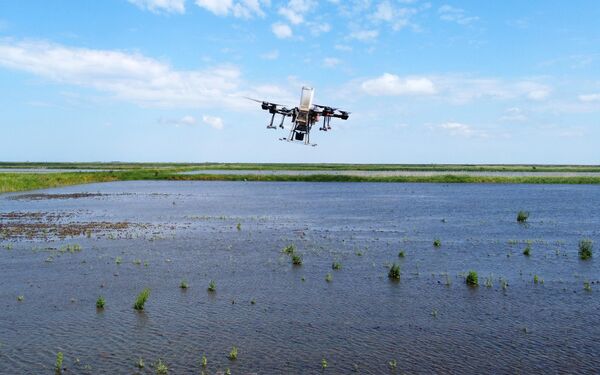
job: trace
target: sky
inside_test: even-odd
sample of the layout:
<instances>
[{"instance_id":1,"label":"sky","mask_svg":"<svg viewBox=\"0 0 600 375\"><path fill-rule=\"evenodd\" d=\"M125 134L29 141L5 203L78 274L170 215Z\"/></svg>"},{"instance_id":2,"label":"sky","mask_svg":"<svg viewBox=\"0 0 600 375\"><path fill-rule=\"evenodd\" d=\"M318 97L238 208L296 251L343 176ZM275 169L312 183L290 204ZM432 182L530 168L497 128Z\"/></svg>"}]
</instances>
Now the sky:
<instances>
[{"instance_id":1,"label":"sky","mask_svg":"<svg viewBox=\"0 0 600 375\"><path fill-rule=\"evenodd\" d=\"M88 1L56 0L0 0L0 161L259 162L446 163L474 163L600 164L600 2L595 0L558 1L554 0L439 1L405 0L117 0ZM310 147L279 141L288 132L265 129L270 116L245 96L296 106L303 85L315 88L315 103L338 107L351 112L349 121L332 121L332 132L313 131L311 139L319 147Z\"/></svg>"}]
</instances>

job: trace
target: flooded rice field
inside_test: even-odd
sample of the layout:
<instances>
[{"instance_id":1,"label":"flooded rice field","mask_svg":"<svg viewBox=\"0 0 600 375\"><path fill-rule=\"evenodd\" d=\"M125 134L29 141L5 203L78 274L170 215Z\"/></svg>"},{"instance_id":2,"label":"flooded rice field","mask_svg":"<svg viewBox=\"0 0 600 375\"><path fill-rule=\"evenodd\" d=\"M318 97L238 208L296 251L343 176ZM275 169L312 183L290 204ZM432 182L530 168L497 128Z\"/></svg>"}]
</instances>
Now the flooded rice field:
<instances>
[{"instance_id":1,"label":"flooded rice field","mask_svg":"<svg viewBox=\"0 0 600 375\"><path fill-rule=\"evenodd\" d=\"M66 374L153 374L159 359L175 374L306 374L535 373L600 373L600 265L597 256L581 261L578 252L580 239L600 240L600 188L588 185L512 185L237 182L175 182L157 181L104 183L0 196L0 374L51 374L59 351L64 355ZM132 308L138 294L146 287L151 292L142 312ZM468 286L464 280L470 270L478 272L478 287ZM519 209L531 212L526 223L516 223ZM387 277L393 263L400 266L399 280ZM292 243L296 249L290 255L281 250ZM105 299L104 309L95 307L99 296ZM237 347L237 359L229 358L232 348ZM212 279L215 291L207 291Z\"/></svg>"}]
</instances>

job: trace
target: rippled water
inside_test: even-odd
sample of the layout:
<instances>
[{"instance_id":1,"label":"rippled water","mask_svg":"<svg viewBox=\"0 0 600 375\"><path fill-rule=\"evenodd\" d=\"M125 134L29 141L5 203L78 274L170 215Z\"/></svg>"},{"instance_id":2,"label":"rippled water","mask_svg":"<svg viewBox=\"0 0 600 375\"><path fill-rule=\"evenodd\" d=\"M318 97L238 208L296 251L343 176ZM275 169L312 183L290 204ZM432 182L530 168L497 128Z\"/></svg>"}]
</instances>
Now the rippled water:
<instances>
[{"instance_id":1,"label":"rippled water","mask_svg":"<svg viewBox=\"0 0 600 375\"><path fill-rule=\"evenodd\" d=\"M154 373L149 365L161 358L174 374L201 373L201 355L208 357L207 375L230 369L233 374L320 374L323 357L329 362L325 373L441 373L600 373L600 327L597 322L600 305L600 268L598 260L580 261L577 256L578 241L587 237L600 242L600 216L593 206L600 201L600 189L594 186L531 185L487 185L216 182L156 182L107 183L48 190L51 194L103 193L78 199L14 200L16 194L0 195L0 214L14 212L47 212L66 216L68 222L132 222L145 229L111 235L95 233L75 238L3 239L0 245L0 374L51 374L57 351L63 351L68 373ZM295 268L280 249L293 242L303 258L303 265ZM136 295L146 286L152 291L143 313L132 310ZM401 282L389 281L387 266L394 261L402 266ZM466 287L463 272L478 270L480 287ZM516 212L521 209L532 212L527 225L516 224ZM62 245L78 243L83 248L80 252L57 251ZM99 295L106 297L106 309L97 311L94 304ZM238 360L231 361L226 357L233 345L239 348ZM530 258L521 255L528 239L532 242ZM216 294L206 292L210 279L217 281ZM185 292L178 287L183 278L191 285ZM136 360L143 357L147 367L137 370ZM340 261L342 270L331 270L332 261ZM438 250L431 245L435 237L443 243ZM584 291L584 282L589 280L592 292ZM485 287L486 277L491 277L492 287ZM397 369L389 368L391 360L397 360ZM334 275L331 282L324 281L327 273ZM534 274L544 283L533 284ZM12 222L4 216L2 226ZM500 279L509 283L503 290ZM407 256L398 258L401 248Z\"/></svg>"}]
</instances>

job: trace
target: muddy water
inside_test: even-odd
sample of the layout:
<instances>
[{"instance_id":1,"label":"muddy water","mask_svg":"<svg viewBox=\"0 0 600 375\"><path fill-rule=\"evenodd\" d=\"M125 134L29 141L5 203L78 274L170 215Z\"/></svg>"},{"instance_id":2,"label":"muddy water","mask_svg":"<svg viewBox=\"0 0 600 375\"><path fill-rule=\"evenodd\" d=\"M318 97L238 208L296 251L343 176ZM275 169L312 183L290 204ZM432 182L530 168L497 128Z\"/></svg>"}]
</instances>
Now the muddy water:
<instances>
[{"instance_id":1,"label":"muddy water","mask_svg":"<svg viewBox=\"0 0 600 375\"><path fill-rule=\"evenodd\" d=\"M231 374L320 374L323 357L329 362L324 374L361 373L600 373L600 261L579 261L576 248L581 237L600 241L600 215L594 206L600 201L600 189L594 186L285 183L201 182L117 182L38 191L71 199L13 199L20 194L0 195L0 224L11 231L0 229L0 363L0 374L51 374L57 351L63 351L68 374L153 373L151 364L161 358L174 374L201 373L201 355L208 357L207 375L231 369ZM131 308L136 296L146 286L152 291L143 313ZM281 249L294 242L304 262L295 267ZM388 280L388 264L398 262L403 270L399 283ZM480 287L465 286L464 271L478 270ZM516 212L521 209L532 212L527 225L516 224ZM85 232L51 230L51 225L86 227ZM14 227L37 225L42 229L23 235ZM106 308L98 311L94 305L99 294L106 298ZM231 361L226 357L233 345L239 349L238 360ZM211 278L218 285L215 294L206 291ZM531 241L531 257L522 256L527 241ZM141 356L147 365L140 371L135 363ZM191 286L185 291L178 287L183 278ZM331 270L332 261L341 262L342 270ZM440 238L442 247L433 248L433 238ZM584 291L584 282L589 280L592 292ZM116 227L100 223L128 223ZM329 272L333 281L324 281Z\"/></svg>"}]
</instances>

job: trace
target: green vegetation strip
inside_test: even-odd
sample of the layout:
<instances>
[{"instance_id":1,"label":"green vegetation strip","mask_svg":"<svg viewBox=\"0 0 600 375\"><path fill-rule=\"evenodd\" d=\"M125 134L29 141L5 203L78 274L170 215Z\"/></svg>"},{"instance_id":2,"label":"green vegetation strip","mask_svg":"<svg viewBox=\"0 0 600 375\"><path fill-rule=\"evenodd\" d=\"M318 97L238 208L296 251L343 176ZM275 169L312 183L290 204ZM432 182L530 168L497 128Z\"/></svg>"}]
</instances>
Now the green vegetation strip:
<instances>
[{"instance_id":1,"label":"green vegetation strip","mask_svg":"<svg viewBox=\"0 0 600 375\"><path fill-rule=\"evenodd\" d=\"M208 181L259 181L318 182L371 182L404 183L475 183L498 184L600 184L600 177L578 176L566 177L550 176L482 176L460 175L412 176L360 176L319 174L309 175L237 175L205 174L187 175L177 174L181 169L141 169L106 172L94 172L40 173L0 173L0 193L23 191L91 183L121 181L146 180Z\"/></svg>"},{"instance_id":2,"label":"green vegetation strip","mask_svg":"<svg viewBox=\"0 0 600 375\"><path fill-rule=\"evenodd\" d=\"M23 169L32 168L63 169L103 169L107 170L158 169L164 170L168 169L189 170L314 170L342 171L346 170L363 171L465 171L477 172L600 172L600 165L526 165L510 164L506 165L490 164L486 165L464 164L350 164L328 163L124 163L120 162L102 163L97 162L91 163L52 163L30 162L0 162L0 168L6 169L13 168Z\"/></svg>"}]
</instances>

